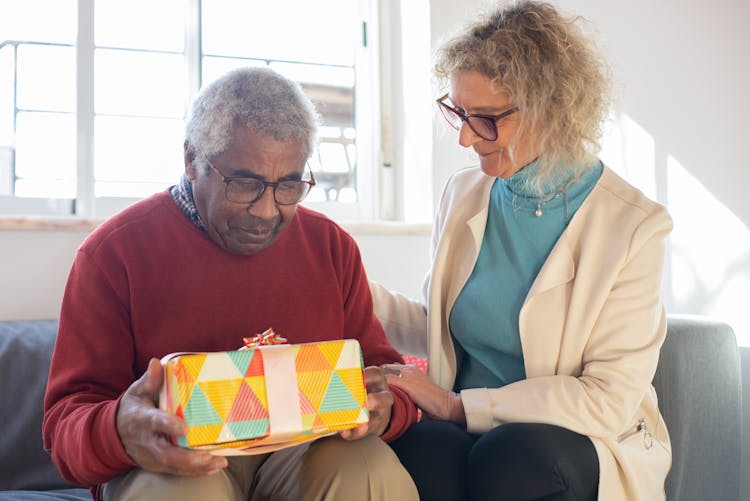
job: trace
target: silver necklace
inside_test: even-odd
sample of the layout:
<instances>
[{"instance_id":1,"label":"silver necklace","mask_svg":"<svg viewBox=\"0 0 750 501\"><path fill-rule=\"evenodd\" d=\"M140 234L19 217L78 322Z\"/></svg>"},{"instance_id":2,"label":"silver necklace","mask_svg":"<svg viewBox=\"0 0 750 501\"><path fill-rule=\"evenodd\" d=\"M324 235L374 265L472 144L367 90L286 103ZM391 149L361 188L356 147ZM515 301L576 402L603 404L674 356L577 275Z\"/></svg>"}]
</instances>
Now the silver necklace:
<instances>
[{"instance_id":1,"label":"silver necklace","mask_svg":"<svg viewBox=\"0 0 750 501\"><path fill-rule=\"evenodd\" d=\"M574 183L574 178L571 177L562 185L558 191L543 198L534 199L534 197L525 196L515 193L512 189L510 190L513 195L514 201L516 197L523 198L532 203L536 202L536 208L534 211L534 215L538 218L542 217L545 214L543 209L545 205L561 196L564 196L564 219L567 223L569 210L568 205L568 195L567 190Z\"/></svg>"},{"instance_id":2,"label":"silver necklace","mask_svg":"<svg viewBox=\"0 0 750 501\"><path fill-rule=\"evenodd\" d=\"M567 219L568 206L567 191L567 184L562 190L556 193L552 196L544 200L537 200L537 207L534 214L537 218L543 216L543 212L542 207L546 204L554 200L560 196L564 194L564 200L566 219Z\"/></svg>"},{"instance_id":3,"label":"silver necklace","mask_svg":"<svg viewBox=\"0 0 750 501\"><path fill-rule=\"evenodd\" d=\"M574 183L575 177L571 176L563 185L560 190L550 197L546 199L537 201L537 207L535 211L535 217L542 217L543 213L543 206L553 200L554 200L560 196L564 196L564 221L568 222L568 195L567 191L570 186Z\"/></svg>"}]
</instances>

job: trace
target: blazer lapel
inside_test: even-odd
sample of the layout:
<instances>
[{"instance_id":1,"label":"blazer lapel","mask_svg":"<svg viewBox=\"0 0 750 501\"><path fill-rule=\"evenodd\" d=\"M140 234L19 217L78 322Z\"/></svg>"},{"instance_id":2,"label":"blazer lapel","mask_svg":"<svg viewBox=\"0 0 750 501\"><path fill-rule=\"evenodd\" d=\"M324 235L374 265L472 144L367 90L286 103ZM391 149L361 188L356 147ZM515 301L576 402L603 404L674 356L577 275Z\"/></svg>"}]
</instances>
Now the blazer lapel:
<instances>
[{"instance_id":1,"label":"blazer lapel","mask_svg":"<svg viewBox=\"0 0 750 501\"><path fill-rule=\"evenodd\" d=\"M540 271L529 292L519 314L519 328L526 373L529 378L556 374L559 362L562 338L567 315L564 296L565 291L554 291L572 280L575 274L573 258L565 242L567 236L563 234Z\"/></svg>"},{"instance_id":2,"label":"blazer lapel","mask_svg":"<svg viewBox=\"0 0 750 501\"><path fill-rule=\"evenodd\" d=\"M573 257L568 244L568 231L564 231L561 235L533 283L527 295L525 303L531 298L544 292L552 288L566 283L574 278L575 272Z\"/></svg>"},{"instance_id":3,"label":"blazer lapel","mask_svg":"<svg viewBox=\"0 0 750 501\"><path fill-rule=\"evenodd\" d=\"M486 226L490 191L492 183L488 182L484 188L480 197L476 197L476 205L468 209L465 223L458 222L456 232L456 242L465 242L461 247L455 246L455 254L447 257L455 266L453 279L448 281L449 287L446 298L446 313L450 312L458 295L463 288L473 269L480 251ZM468 231L469 235L467 238L460 234Z\"/></svg>"}]
</instances>

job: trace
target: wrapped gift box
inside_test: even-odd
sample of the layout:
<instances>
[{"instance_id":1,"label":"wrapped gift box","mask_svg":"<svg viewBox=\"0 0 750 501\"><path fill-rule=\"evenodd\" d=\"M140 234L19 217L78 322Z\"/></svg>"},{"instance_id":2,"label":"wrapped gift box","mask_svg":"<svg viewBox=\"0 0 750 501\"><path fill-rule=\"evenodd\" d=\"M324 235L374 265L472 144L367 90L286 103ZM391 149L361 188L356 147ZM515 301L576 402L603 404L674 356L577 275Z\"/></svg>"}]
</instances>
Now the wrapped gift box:
<instances>
[{"instance_id":1,"label":"wrapped gift box","mask_svg":"<svg viewBox=\"0 0 750 501\"><path fill-rule=\"evenodd\" d=\"M357 340L341 340L327 342L266 346L231 352L172 354L163 358L164 378L159 404L160 408L185 420L190 428L186 437L177 437L177 444L186 447L211 450L217 454L256 454L276 450L348 429L368 421L361 349Z\"/></svg>"}]
</instances>

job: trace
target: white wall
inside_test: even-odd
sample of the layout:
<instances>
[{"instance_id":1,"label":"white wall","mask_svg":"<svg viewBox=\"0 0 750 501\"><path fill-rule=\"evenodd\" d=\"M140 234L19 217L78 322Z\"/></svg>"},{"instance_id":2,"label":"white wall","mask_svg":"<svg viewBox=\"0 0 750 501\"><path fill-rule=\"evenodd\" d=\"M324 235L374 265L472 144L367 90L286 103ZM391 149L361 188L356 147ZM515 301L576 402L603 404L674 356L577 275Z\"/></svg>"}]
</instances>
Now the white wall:
<instances>
[{"instance_id":1,"label":"white wall","mask_svg":"<svg viewBox=\"0 0 750 501\"><path fill-rule=\"evenodd\" d=\"M422 284L429 265L430 239L429 227L424 231L417 231L405 234L394 234L388 235L360 230L352 233L360 248L364 265L369 278L377 281L409 297L420 300L422 296Z\"/></svg>"},{"instance_id":2,"label":"white wall","mask_svg":"<svg viewBox=\"0 0 750 501\"><path fill-rule=\"evenodd\" d=\"M87 234L87 231L72 231L56 230L38 231L22 230L20 231L0 231L0 320L41 319L50 319L57 318L67 276L76 250Z\"/></svg>"}]
</instances>

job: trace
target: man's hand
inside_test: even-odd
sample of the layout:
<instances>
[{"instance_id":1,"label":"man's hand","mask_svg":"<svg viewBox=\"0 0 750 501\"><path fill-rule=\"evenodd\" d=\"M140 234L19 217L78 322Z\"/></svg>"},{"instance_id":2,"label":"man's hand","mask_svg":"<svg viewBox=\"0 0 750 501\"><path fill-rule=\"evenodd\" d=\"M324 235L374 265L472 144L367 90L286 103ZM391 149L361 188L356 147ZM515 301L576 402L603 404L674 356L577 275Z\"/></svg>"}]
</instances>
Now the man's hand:
<instances>
[{"instance_id":1,"label":"man's hand","mask_svg":"<svg viewBox=\"0 0 750 501\"><path fill-rule=\"evenodd\" d=\"M155 407L154 403L163 379L162 367L158 359L151 359L146 372L126 390L121 399L116 419L117 431L125 450L141 469L153 472L187 476L198 476L214 474L227 466L226 457L215 456L205 451L190 450L174 445L170 441L170 436L181 436L187 434L187 426L184 421Z\"/></svg>"},{"instance_id":2,"label":"man's hand","mask_svg":"<svg viewBox=\"0 0 750 501\"><path fill-rule=\"evenodd\" d=\"M366 368L364 372L365 384L367 392L367 404L369 412L369 422L360 425L356 428L345 430L340 433L341 437L347 440L354 440L362 438L367 435L373 435L380 436L386 429L390 421L392 407L393 405L393 396L388 387L383 370L379 367L372 366Z\"/></svg>"},{"instance_id":3,"label":"man's hand","mask_svg":"<svg viewBox=\"0 0 750 501\"><path fill-rule=\"evenodd\" d=\"M454 422L466 426L466 417L460 394L445 390L431 381L420 369L413 365L387 364L382 367L386 374L387 382L405 391L422 411L429 416L436 419Z\"/></svg>"}]
</instances>

